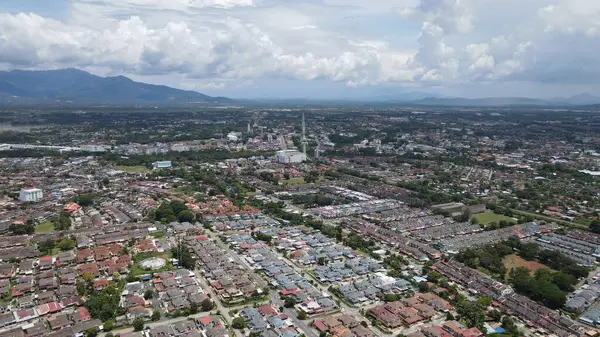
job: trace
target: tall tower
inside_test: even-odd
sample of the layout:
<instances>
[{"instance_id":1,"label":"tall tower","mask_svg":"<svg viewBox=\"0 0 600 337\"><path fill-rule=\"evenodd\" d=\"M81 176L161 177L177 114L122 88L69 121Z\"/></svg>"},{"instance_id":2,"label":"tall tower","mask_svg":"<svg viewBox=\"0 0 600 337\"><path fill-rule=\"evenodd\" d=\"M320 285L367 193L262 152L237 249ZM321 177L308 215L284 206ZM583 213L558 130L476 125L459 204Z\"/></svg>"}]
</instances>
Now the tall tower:
<instances>
[{"instance_id":1,"label":"tall tower","mask_svg":"<svg viewBox=\"0 0 600 337\"><path fill-rule=\"evenodd\" d=\"M308 142L306 137L305 122L305 115L303 111L302 116L302 139L301 137L302 149L303 152L306 156L306 146Z\"/></svg>"}]
</instances>

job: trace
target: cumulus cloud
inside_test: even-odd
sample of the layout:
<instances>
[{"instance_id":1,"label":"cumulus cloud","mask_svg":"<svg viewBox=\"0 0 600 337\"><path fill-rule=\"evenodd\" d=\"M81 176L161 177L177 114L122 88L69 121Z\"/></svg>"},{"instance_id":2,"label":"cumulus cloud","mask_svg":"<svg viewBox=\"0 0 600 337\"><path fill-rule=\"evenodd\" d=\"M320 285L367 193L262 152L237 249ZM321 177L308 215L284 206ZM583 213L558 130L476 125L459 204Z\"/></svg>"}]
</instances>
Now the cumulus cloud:
<instances>
[{"instance_id":1,"label":"cumulus cloud","mask_svg":"<svg viewBox=\"0 0 600 337\"><path fill-rule=\"evenodd\" d=\"M0 69L77 67L114 74L123 73L139 76L161 76L167 74L179 74L189 81L184 84L216 90L233 80L241 81L265 78L282 78L306 81L317 80L340 81L351 87L392 83L414 86L442 85L499 81L585 83L594 81L600 73L596 58L600 45L600 2L585 0L530 0L523 7L520 0L376 0L371 8L358 0L327 0L311 2L284 2L273 0L75 0L66 20L58 20L31 13L0 13ZM340 25L349 17L357 17L373 25L351 27ZM494 16L501 16L503 24L499 29ZM390 22L399 24L387 32Z\"/></svg>"},{"instance_id":2,"label":"cumulus cloud","mask_svg":"<svg viewBox=\"0 0 600 337\"><path fill-rule=\"evenodd\" d=\"M139 17L132 17L118 22L114 30L95 31L88 28L67 25L55 20L47 19L34 14L0 14L0 62L23 66L58 67L65 66L109 66L119 70L149 75L172 73L184 73L190 77L205 78L217 77L230 78L257 78L263 76L283 76L305 80L326 78L336 81L364 80L372 76L371 69L378 64L377 55L367 50L360 52L344 52L335 57L319 57L311 53L290 54L271 41L270 37L255 26L232 18L223 19L220 29L194 33L185 22L171 22L159 29L149 29Z\"/></svg>"}]
</instances>

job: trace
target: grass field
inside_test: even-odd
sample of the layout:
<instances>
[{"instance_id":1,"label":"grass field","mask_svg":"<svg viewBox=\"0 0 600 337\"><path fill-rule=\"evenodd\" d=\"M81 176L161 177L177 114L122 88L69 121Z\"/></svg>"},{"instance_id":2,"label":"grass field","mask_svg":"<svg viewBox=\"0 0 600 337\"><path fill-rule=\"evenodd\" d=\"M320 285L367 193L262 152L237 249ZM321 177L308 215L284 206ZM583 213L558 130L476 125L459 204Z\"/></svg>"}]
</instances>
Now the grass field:
<instances>
[{"instance_id":1,"label":"grass field","mask_svg":"<svg viewBox=\"0 0 600 337\"><path fill-rule=\"evenodd\" d=\"M114 169L116 170L123 171L129 173L143 173L148 171L148 169L146 167L142 166L115 166Z\"/></svg>"},{"instance_id":2,"label":"grass field","mask_svg":"<svg viewBox=\"0 0 600 337\"><path fill-rule=\"evenodd\" d=\"M545 268L551 270L550 268L545 265L535 261L528 261L524 259L517 255L513 254L505 257L503 261L505 267L507 271L507 278L511 268L524 267L528 268L531 272L532 276L537 269Z\"/></svg>"},{"instance_id":3,"label":"grass field","mask_svg":"<svg viewBox=\"0 0 600 337\"><path fill-rule=\"evenodd\" d=\"M53 223L49 221L46 221L41 223L35 227L35 233L46 233L53 232L54 230Z\"/></svg>"},{"instance_id":4,"label":"grass field","mask_svg":"<svg viewBox=\"0 0 600 337\"><path fill-rule=\"evenodd\" d=\"M287 186L293 185L297 185L304 184L305 182L303 177L300 177L296 178L291 178L287 180L286 179L280 180L281 184Z\"/></svg>"},{"instance_id":5,"label":"grass field","mask_svg":"<svg viewBox=\"0 0 600 337\"><path fill-rule=\"evenodd\" d=\"M485 212L487 213L482 213L473 215L472 217L478 220L480 224L486 225L492 222L498 222L502 220L509 222L516 223L516 222L513 218L491 212Z\"/></svg>"}]
</instances>

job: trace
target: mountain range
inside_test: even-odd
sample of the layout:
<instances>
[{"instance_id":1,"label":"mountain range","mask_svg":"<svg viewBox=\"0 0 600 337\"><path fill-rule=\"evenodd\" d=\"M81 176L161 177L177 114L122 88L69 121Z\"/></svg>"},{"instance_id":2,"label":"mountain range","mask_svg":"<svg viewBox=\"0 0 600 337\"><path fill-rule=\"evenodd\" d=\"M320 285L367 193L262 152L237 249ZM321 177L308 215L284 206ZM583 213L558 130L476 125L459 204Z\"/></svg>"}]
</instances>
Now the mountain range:
<instances>
[{"instance_id":1,"label":"mountain range","mask_svg":"<svg viewBox=\"0 0 600 337\"><path fill-rule=\"evenodd\" d=\"M175 89L170 87L136 82L124 76L108 77L101 77L76 69L64 69L62 70L36 71L27 71L17 70L5 72L0 72L0 102L9 103L50 103L59 102L117 104L140 103L221 103L230 100L222 97L212 97L198 92Z\"/></svg>"},{"instance_id":2,"label":"mountain range","mask_svg":"<svg viewBox=\"0 0 600 337\"><path fill-rule=\"evenodd\" d=\"M134 81L124 76L108 77L100 77L84 71L70 68L68 69L41 71L31 71L17 70L0 72L0 104L24 104L63 103L67 102L75 104L139 104L178 105L192 103L207 103L214 104L235 102L225 97L213 97L198 92L182 90L160 85L154 85ZM471 99L456 97L448 97L422 92L403 92L388 88L369 92L363 96L340 100L336 99L329 102L339 104L356 102L375 103L390 103L423 106L474 107L537 106L543 107L600 105L600 97L586 93L566 98L539 99L522 97L504 97ZM299 103L304 104L323 103L323 100L301 99L277 99L267 101L283 103ZM260 100L244 100L239 102L246 104L261 104Z\"/></svg>"}]
</instances>

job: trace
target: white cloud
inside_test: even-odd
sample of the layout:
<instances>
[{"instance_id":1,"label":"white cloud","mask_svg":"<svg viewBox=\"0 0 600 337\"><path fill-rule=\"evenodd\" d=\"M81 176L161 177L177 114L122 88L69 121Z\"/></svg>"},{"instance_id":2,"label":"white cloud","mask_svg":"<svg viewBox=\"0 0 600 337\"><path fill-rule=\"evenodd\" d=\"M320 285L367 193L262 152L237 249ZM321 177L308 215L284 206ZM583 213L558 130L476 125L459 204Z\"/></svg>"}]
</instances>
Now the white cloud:
<instances>
[{"instance_id":1,"label":"white cloud","mask_svg":"<svg viewBox=\"0 0 600 337\"><path fill-rule=\"evenodd\" d=\"M346 83L349 87L393 83L405 86L421 86L510 81L575 84L592 82L600 73L596 58L600 48L600 2L587 0L481 0L375 0L371 3L358 0L285 1L277 0L74 0L66 19L60 21L30 13L10 14L0 12L0 69L78 67L104 74L124 73L139 77L178 75L182 77L180 87L216 89L229 88L231 81L247 81L266 78L296 79L301 81L326 80ZM345 22L371 23L353 27Z\"/></svg>"}]
</instances>

